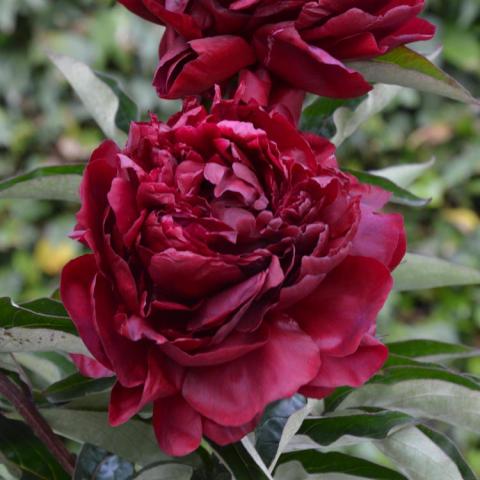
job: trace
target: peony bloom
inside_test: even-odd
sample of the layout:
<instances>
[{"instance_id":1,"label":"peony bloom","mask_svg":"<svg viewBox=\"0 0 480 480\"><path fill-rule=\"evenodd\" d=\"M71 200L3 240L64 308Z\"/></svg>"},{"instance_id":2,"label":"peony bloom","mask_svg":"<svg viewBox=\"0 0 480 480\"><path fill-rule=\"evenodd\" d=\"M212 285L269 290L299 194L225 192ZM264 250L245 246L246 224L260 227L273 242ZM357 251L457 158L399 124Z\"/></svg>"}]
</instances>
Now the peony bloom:
<instances>
[{"instance_id":1,"label":"peony bloom","mask_svg":"<svg viewBox=\"0 0 480 480\"><path fill-rule=\"evenodd\" d=\"M201 94L217 83L225 81L245 68L266 68L270 73L274 81L301 90L328 97L347 98L360 96L372 89L361 74L345 65L345 61L373 58L386 53L395 47L417 41L430 39L435 31L434 25L417 17L424 7L424 0L208 0L118 0L128 8L144 18L168 26L160 50L160 62L154 81L158 94L165 98L180 98L187 95Z\"/></svg>"},{"instance_id":2,"label":"peony bloom","mask_svg":"<svg viewBox=\"0 0 480 480\"><path fill-rule=\"evenodd\" d=\"M406 249L402 217L378 212L390 196L382 190L362 184L337 168L333 146L323 138L298 132L282 113L266 111L253 102L223 101L217 95L210 112L192 100L185 103L184 110L163 124L154 117L148 123L132 123L128 142L123 150L108 140L94 152L87 167L81 189L82 206L74 235L94 252L71 261L62 272L61 296L80 334L95 359L76 357L81 372L88 376L117 375L111 398L109 414L111 425L119 425L153 402L153 425L160 447L171 455L184 455L198 448L203 435L220 444L235 442L252 430L268 403L299 393L320 399L339 386L360 386L383 365L388 351L375 336L375 320L392 287L391 270L400 262Z\"/></svg>"}]
</instances>

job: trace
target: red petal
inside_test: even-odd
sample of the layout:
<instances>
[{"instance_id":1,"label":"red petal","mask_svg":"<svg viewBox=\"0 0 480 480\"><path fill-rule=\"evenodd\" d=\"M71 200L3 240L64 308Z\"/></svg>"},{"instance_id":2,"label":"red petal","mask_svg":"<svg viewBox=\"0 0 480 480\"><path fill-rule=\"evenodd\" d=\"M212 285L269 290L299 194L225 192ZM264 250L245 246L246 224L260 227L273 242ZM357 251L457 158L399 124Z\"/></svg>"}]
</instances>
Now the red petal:
<instances>
[{"instance_id":1,"label":"red petal","mask_svg":"<svg viewBox=\"0 0 480 480\"><path fill-rule=\"evenodd\" d=\"M70 354L70 357L79 371L80 374L86 377L93 378L102 378L114 376L114 372L109 369L105 367L99 362L91 358L81 354Z\"/></svg>"},{"instance_id":2,"label":"red petal","mask_svg":"<svg viewBox=\"0 0 480 480\"><path fill-rule=\"evenodd\" d=\"M120 151L117 146L113 141L104 141L93 153L85 170L80 189L80 193L82 204L81 210L77 213L77 219L79 224L79 228L86 229L91 231L88 241L90 248L95 251L101 250L103 242L103 219L105 210L108 206L107 199L107 195L111 187L111 184L117 172L118 161L117 155Z\"/></svg>"},{"instance_id":3,"label":"red petal","mask_svg":"<svg viewBox=\"0 0 480 480\"><path fill-rule=\"evenodd\" d=\"M388 357L388 349L374 337L367 335L356 352L351 355L344 357L340 357L322 356L322 364L318 376L307 387L334 388L344 386L358 387L362 385L374 375L383 365Z\"/></svg>"},{"instance_id":4,"label":"red petal","mask_svg":"<svg viewBox=\"0 0 480 480\"><path fill-rule=\"evenodd\" d=\"M254 43L257 54L265 66L283 80L291 84L296 88L323 96L339 98L348 98L361 96L370 91L371 87L358 72L353 71L322 49L308 44L304 42L295 28L287 24L281 27L269 25L256 32Z\"/></svg>"},{"instance_id":5,"label":"red petal","mask_svg":"<svg viewBox=\"0 0 480 480\"><path fill-rule=\"evenodd\" d=\"M368 257L376 259L381 262L391 270L399 264L406 252L406 239L403 218L400 214L384 214L378 213L365 206L362 206L362 215L357 234L354 240L351 255Z\"/></svg>"},{"instance_id":6,"label":"red petal","mask_svg":"<svg viewBox=\"0 0 480 480\"><path fill-rule=\"evenodd\" d=\"M144 3L148 10L152 14L163 23L176 30L177 32L188 40L202 37L202 32L199 26L191 15L182 13L180 10L174 12L172 7L166 8L160 4L159 0L143 0ZM178 1L174 3L179 3Z\"/></svg>"},{"instance_id":7,"label":"red petal","mask_svg":"<svg viewBox=\"0 0 480 480\"><path fill-rule=\"evenodd\" d=\"M255 56L250 46L243 38L229 35L218 36L192 40L172 58L168 51L162 58L154 79L154 84L159 95L164 98L179 98L202 93L214 85L227 79L255 61Z\"/></svg>"},{"instance_id":8,"label":"red petal","mask_svg":"<svg viewBox=\"0 0 480 480\"><path fill-rule=\"evenodd\" d=\"M162 351L180 365L185 366L197 367L206 366L221 365L244 356L245 355L264 346L268 341L268 337L265 333L265 329L258 329L256 332L247 334L234 332L224 341L220 344L212 347L209 351L205 351L200 353L188 353L177 347L173 344L166 344L161 347Z\"/></svg>"},{"instance_id":9,"label":"red petal","mask_svg":"<svg viewBox=\"0 0 480 480\"><path fill-rule=\"evenodd\" d=\"M94 286L94 320L106 354L110 361L120 383L126 387L132 388L144 383L147 372L147 350L143 341L135 342L128 340L117 332L114 318L116 311L116 306L111 285L108 281L102 274L98 274Z\"/></svg>"},{"instance_id":10,"label":"red petal","mask_svg":"<svg viewBox=\"0 0 480 480\"><path fill-rule=\"evenodd\" d=\"M166 372L171 366L168 360L158 352L151 348L148 360L148 374L144 385L131 388L126 388L117 382L112 390L109 408L109 420L111 425L116 426L124 423L139 412L144 406L156 400L177 394L177 388L168 377Z\"/></svg>"},{"instance_id":11,"label":"red petal","mask_svg":"<svg viewBox=\"0 0 480 480\"><path fill-rule=\"evenodd\" d=\"M354 353L358 348L363 337L374 326L377 315L384 303L392 287L392 279L389 271L383 264L373 259L362 257L348 257L342 264L330 273L315 292L305 299L301 301L289 310L291 317L295 319L302 329L314 339L321 352L329 355L342 356Z\"/></svg>"},{"instance_id":12,"label":"red petal","mask_svg":"<svg viewBox=\"0 0 480 480\"><path fill-rule=\"evenodd\" d=\"M109 423L113 426L118 426L128 421L133 416L138 413L141 406L140 402L142 397L143 386L139 386L132 388L126 388L117 382L112 389L111 394L109 408Z\"/></svg>"},{"instance_id":13,"label":"red petal","mask_svg":"<svg viewBox=\"0 0 480 480\"><path fill-rule=\"evenodd\" d=\"M243 280L244 276L236 265L228 264L220 259L202 256L191 252L186 252L169 249L152 257L149 272L156 286L163 296L175 300L190 300L201 299L216 293L230 285Z\"/></svg>"},{"instance_id":14,"label":"red petal","mask_svg":"<svg viewBox=\"0 0 480 480\"><path fill-rule=\"evenodd\" d=\"M142 0L117 0L122 4L131 11L137 15L149 21L156 23L161 23L158 18L153 15L145 6Z\"/></svg>"},{"instance_id":15,"label":"red petal","mask_svg":"<svg viewBox=\"0 0 480 480\"><path fill-rule=\"evenodd\" d=\"M241 426L252 420L255 416L262 412L267 405L273 401L292 396L303 385L307 383L317 374L320 364L319 352L312 340L300 330L296 323L284 318L275 321L271 326L271 338L264 347L227 364L199 369L191 369L186 375L183 387L183 396L202 415L221 425L232 426Z\"/></svg>"},{"instance_id":16,"label":"red petal","mask_svg":"<svg viewBox=\"0 0 480 480\"><path fill-rule=\"evenodd\" d=\"M255 418L251 421L239 427L228 427L220 425L208 419L203 418L203 431L205 436L219 445L223 446L238 442L248 434L254 430L258 422L258 418Z\"/></svg>"},{"instance_id":17,"label":"red petal","mask_svg":"<svg viewBox=\"0 0 480 480\"><path fill-rule=\"evenodd\" d=\"M201 416L192 408L188 404L181 396L172 396L155 402L153 413L153 426L157 440L161 449L169 455L176 456L184 456L196 450L200 446L202 435L202 423Z\"/></svg>"},{"instance_id":18,"label":"red petal","mask_svg":"<svg viewBox=\"0 0 480 480\"><path fill-rule=\"evenodd\" d=\"M94 312L92 296L92 288L95 276L97 273L97 268L94 255L85 255L69 262L62 270L60 291L62 300L80 335L83 341L91 353L107 368L111 368L111 364L105 352L94 323Z\"/></svg>"}]
</instances>

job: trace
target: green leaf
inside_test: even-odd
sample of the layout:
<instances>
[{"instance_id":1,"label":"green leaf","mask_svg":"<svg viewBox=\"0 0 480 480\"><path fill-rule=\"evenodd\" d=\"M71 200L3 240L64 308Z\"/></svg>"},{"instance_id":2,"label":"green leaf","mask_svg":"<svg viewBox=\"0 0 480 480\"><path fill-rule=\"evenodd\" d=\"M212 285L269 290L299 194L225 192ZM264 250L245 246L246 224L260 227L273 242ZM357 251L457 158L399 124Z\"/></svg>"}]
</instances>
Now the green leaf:
<instances>
[{"instance_id":1,"label":"green leaf","mask_svg":"<svg viewBox=\"0 0 480 480\"><path fill-rule=\"evenodd\" d=\"M311 408L307 404L306 399L300 395L295 395L294 397L276 402L267 408L255 432L255 447L261 457L267 466L271 465L277 455L293 436L300 426L303 420L308 414Z\"/></svg>"},{"instance_id":2,"label":"green leaf","mask_svg":"<svg viewBox=\"0 0 480 480\"><path fill-rule=\"evenodd\" d=\"M41 299L22 305L16 305L8 298L0 298L0 352L6 353L19 352L56 352L90 354L80 338L74 334L76 330L72 322L68 317L62 305L57 301L50 299Z\"/></svg>"},{"instance_id":3,"label":"green leaf","mask_svg":"<svg viewBox=\"0 0 480 480\"><path fill-rule=\"evenodd\" d=\"M18 327L29 329L34 329L41 328L55 330L68 333L76 333L75 327L71 320L68 316L63 306L60 302L47 298L38 300L20 305L16 305L11 299L5 297L0 299L0 327L7 329Z\"/></svg>"},{"instance_id":4,"label":"green leaf","mask_svg":"<svg viewBox=\"0 0 480 480\"><path fill-rule=\"evenodd\" d=\"M417 428L438 446L453 460L460 472L464 480L477 480L477 477L469 466L453 441L445 435L424 425L418 425Z\"/></svg>"},{"instance_id":5,"label":"green leaf","mask_svg":"<svg viewBox=\"0 0 480 480\"><path fill-rule=\"evenodd\" d=\"M374 376L369 382L369 384L379 383L388 384L393 384L404 381L424 379L427 380L440 380L464 386L473 390L480 390L480 380L440 366L432 366L419 363L415 365L403 366L395 366L384 369L383 374Z\"/></svg>"},{"instance_id":6,"label":"green leaf","mask_svg":"<svg viewBox=\"0 0 480 480\"><path fill-rule=\"evenodd\" d=\"M0 415L0 451L7 459L9 463L19 468L25 475L25 480L68 480L69 476L60 466L44 445L36 438L32 432L23 422L6 419Z\"/></svg>"},{"instance_id":7,"label":"green leaf","mask_svg":"<svg viewBox=\"0 0 480 480\"><path fill-rule=\"evenodd\" d=\"M404 259L394 272L395 286L395 290L400 291L407 291L452 286L458 286L480 284L480 272L473 269L436 258L413 254L406 254Z\"/></svg>"},{"instance_id":8,"label":"green leaf","mask_svg":"<svg viewBox=\"0 0 480 480\"><path fill-rule=\"evenodd\" d=\"M58 300L51 298L41 298L22 303L20 306L25 309L38 313L48 315L53 315L55 316L69 318L68 314L63 304Z\"/></svg>"},{"instance_id":9,"label":"green leaf","mask_svg":"<svg viewBox=\"0 0 480 480\"><path fill-rule=\"evenodd\" d=\"M259 466L256 460L252 457L251 450L246 448L245 444L240 442L222 447L210 441L209 442L216 454L227 467L229 471L233 474L234 480L271 480L271 477L265 467Z\"/></svg>"},{"instance_id":10,"label":"green leaf","mask_svg":"<svg viewBox=\"0 0 480 480\"><path fill-rule=\"evenodd\" d=\"M101 79L112 89L119 99L119 107L115 117L115 122L119 129L128 134L130 127L130 122L138 120L139 112L138 108L131 98L126 95L121 88L118 81L114 78L104 73L95 72L97 76Z\"/></svg>"},{"instance_id":11,"label":"green leaf","mask_svg":"<svg viewBox=\"0 0 480 480\"><path fill-rule=\"evenodd\" d=\"M467 346L442 342L431 340L416 339L392 343L387 345L391 354L417 359L422 361L439 362L447 360L451 360L475 357L480 355L480 350L471 348Z\"/></svg>"},{"instance_id":12,"label":"green leaf","mask_svg":"<svg viewBox=\"0 0 480 480\"><path fill-rule=\"evenodd\" d=\"M404 476L393 470L362 459L341 453L334 452L324 453L314 450L307 450L299 452L294 452L285 454L280 457L279 467L275 471L275 480L344 480L366 479L389 480L408 480Z\"/></svg>"},{"instance_id":13,"label":"green leaf","mask_svg":"<svg viewBox=\"0 0 480 480\"><path fill-rule=\"evenodd\" d=\"M381 83L413 88L418 90L432 93L463 102L478 104L480 103L461 85L426 58L407 47L401 46L384 55L371 60L347 62L349 67L359 72L371 83Z\"/></svg>"},{"instance_id":14,"label":"green leaf","mask_svg":"<svg viewBox=\"0 0 480 480\"><path fill-rule=\"evenodd\" d=\"M72 334L61 331L41 328L0 328L0 352L6 353L23 352L58 352L83 354L89 356L89 352L80 338Z\"/></svg>"},{"instance_id":15,"label":"green leaf","mask_svg":"<svg viewBox=\"0 0 480 480\"><path fill-rule=\"evenodd\" d=\"M196 467L193 475L191 480L233 480L231 474L223 463L221 463L219 459L214 453L209 456L203 455L203 464L198 467Z\"/></svg>"},{"instance_id":16,"label":"green leaf","mask_svg":"<svg viewBox=\"0 0 480 480\"><path fill-rule=\"evenodd\" d=\"M174 459L164 462L159 462L146 467L133 478L136 480L232 480L232 476L226 468L215 455L208 453L205 449L200 449L194 454L186 458Z\"/></svg>"},{"instance_id":17,"label":"green leaf","mask_svg":"<svg viewBox=\"0 0 480 480\"><path fill-rule=\"evenodd\" d=\"M74 202L79 202L79 188L84 168L84 165L70 165L68 166L51 166L38 168L28 173L11 178L0 182L0 198L25 198L43 200L58 200Z\"/></svg>"},{"instance_id":18,"label":"green leaf","mask_svg":"<svg viewBox=\"0 0 480 480\"><path fill-rule=\"evenodd\" d=\"M354 109L344 106L337 109L333 115L333 120L336 128L336 132L331 141L338 147L348 138L356 132L359 127L374 115L384 110L394 99L398 95L402 88L397 86L387 85L376 85L363 101Z\"/></svg>"},{"instance_id":19,"label":"green leaf","mask_svg":"<svg viewBox=\"0 0 480 480\"><path fill-rule=\"evenodd\" d=\"M439 370L428 379L427 369L419 369L417 378L410 379L405 375L398 375L397 378L391 377L383 383L379 383L378 379L357 390L352 391L337 407L337 411L349 408L357 408L365 406L397 410L419 418L427 418L447 423L477 432L480 430L480 385L468 377L460 376L446 370Z\"/></svg>"},{"instance_id":20,"label":"green leaf","mask_svg":"<svg viewBox=\"0 0 480 480\"><path fill-rule=\"evenodd\" d=\"M52 53L49 56L52 61L62 73L73 88L89 112L107 137L115 140L119 143L123 143L125 139L125 134L120 131L116 122L119 117L124 124L124 113L118 113L121 109L121 101L113 88L86 65L79 61L67 56Z\"/></svg>"},{"instance_id":21,"label":"green leaf","mask_svg":"<svg viewBox=\"0 0 480 480\"><path fill-rule=\"evenodd\" d=\"M103 449L85 443L77 459L73 480L130 480L134 473L134 469L133 465L117 456L110 453Z\"/></svg>"},{"instance_id":22,"label":"green leaf","mask_svg":"<svg viewBox=\"0 0 480 480\"><path fill-rule=\"evenodd\" d=\"M72 400L108 390L113 386L115 379L110 377L97 379L84 377L78 373L75 373L60 381L53 384L43 391L43 395L52 403L58 403L67 402Z\"/></svg>"},{"instance_id":23,"label":"green leaf","mask_svg":"<svg viewBox=\"0 0 480 480\"><path fill-rule=\"evenodd\" d=\"M434 158L428 162L417 164L409 164L394 166L383 169L369 172L377 176L383 177L393 182L400 187L407 188L410 186L427 171L433 167L435 163L435 159Z\"/></svg>"},{"instance_id":24,"label":"green leaf","mask_svg":"<svg viewBox=\"0 0 480 480\"><path fill-rule=\"evenodd\" d=\"M415 207L422 207L428 204L430 200L420 198L408 191L400 187L388 179L365 172L362 172L348 169L344 169L344 171L354 176L363 183L377 186L393 194L390 200L393 203Z\"/></svg>"},{"instance_id":25,"label":"green leaf","mask_svg":"<svg viewBox=\"0 0 480 480\"><path fill-rule=\"evenodd\" d=\"M66 408L55 408L51 409L41 409L41 413L51 426L58 434L81 443L89 443L111 452L130 462L145 466L162 461L171 461L171 459L160 450L156 441L151 424L139 420L133 419L123 425L113 428L108 424L108 414L104 412L98 412L74 410Z\"/></svg>"},{"instance_id":26,"label":"green leaf","mask_svg":"<svg viewBox=\"0 0 480 480\"><path fill-rule=\"evenodd\" d=\"M10 354L21 366L22 370L29 376L29 382L36 388L41 390L75 372L76 368L70 359L68 359L64 353L52 352L17 352Z\"/></svg>"},{"instance_id":27,"label":"green leaf","mask_svg":"<svg viewBox=\"0 0 480 480\"><path fill-rule=\"evenodd\" d=\"M163 464L151 467L148 467L138 474L138 476L134 476L135 480L191 480L193 473L193 468L188 465L184 465L177 463L172 463L168 464Z\"/></svg>"},{"instance_id":28,"label":"green leaf","mask_svg":"<svg viewBox=\"0 0 480 480\"><path fill-rule=\"evenodd\" d=\"M384 439L394 431L411 424L419 422L412 417L402 412L379 410L381 411L361 412L343 412L325 417L313 418L307 418L302 425L298 433L310 437L317 445L326 446L333 444L344 437L352 437L374 439Z\"/></svg>"},{"instance_id":29,"label":"green leaf","mask_svg":"<svg viewBox=\"0 0 480 480\"><path fill-rule=\"evenodd\" d=\"M338 108L347 105L352 105L356 106L359 103L357 99L352 100L340 99L333 99L325 97L317 97L311 104L304 108L301 118L301 125L300 130L312 132L330 139L335 133L335 125L333 122L333 114Z\"/></svg>"},{"instance_id":30,"label":"green leaf","mask_svg":"<svg viewBox=\"0 0 480 480\"><path fill-rule=\"evenodd\" d=\"M434 479L451 480L476 480L475 476L464 461L456 448L446 437L425 427L420 428L412 427L401 430L382 441L375 442L376 447L394 462L397 467L408 475L410 480L430 480Z\"/></svg>"}]
</instances>

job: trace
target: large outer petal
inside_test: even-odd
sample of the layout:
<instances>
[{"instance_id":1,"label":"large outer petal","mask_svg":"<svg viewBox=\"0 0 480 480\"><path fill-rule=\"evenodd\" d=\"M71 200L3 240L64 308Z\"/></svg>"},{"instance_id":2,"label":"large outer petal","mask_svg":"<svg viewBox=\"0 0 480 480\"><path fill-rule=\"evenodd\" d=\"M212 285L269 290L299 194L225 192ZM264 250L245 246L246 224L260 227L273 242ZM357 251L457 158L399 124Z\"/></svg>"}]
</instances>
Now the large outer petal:
<instances>
[{"instance_id":1,"label":"large outer petal","mask_svg":"<svg viewBox=\"0 0 480 480\"><path fill-rule=\"evenodd\" d=\"M376 212L366 206L362 206L362 214L361 219L351 252L351 255L362 256L373 258L379 261L392 270L398 265L404 256L406 251L406 238L403 217L398 214L383 214Z\"/></svg>"},{"instance_id":2,"label":"large outer petal","mask_svg":"<svg viewBox=\"0 0 480 480\"><path fill-rule=\"evenodd\" d=\"M107 368L112 369L111 363L105 353L104 349L94 322L94 309L92 296L94 280L97 273L97 269L94 255L89 254L78 258L68 263L62 271L60 291L62 300L80 335L84 343L97 360L101 362Z\"/></svg>"},{"instance_id":3,"label":"large outer petal","mask_svg":"<svg viewBox=\"0 0 480 480\"><path fill-rule=\"evenodd\" d=\"M120 151L116 144L112 141L108 140L102 143L92 154L89 162L85 170L80 189L80 194L82 206L77 216L79 230L87 230L86 239L90 248L96 253L102 250L103 246L103 225L105 209L108 207L107 195L111 187L112 182L116 175L118 166L119 165L117 155Z\"/></svg>"},{"instance_id":4,"label":"large outer petal","mask_svg":"<svg viewBox=\"0 0 480 480\"><path fill-rule=\"evenodd\" d=\"M357 351L350 355L344 357L322 356L322 365L317 376L307 387L326 388L336 388L342 386L358 387L362 385L374 375L383 365L388 357L388 350L383 344L373 337L367 334L363 339Z\"/></svg>"},{"instance_id":5,"label":"large outer petal","mask_svg":"<svg viewBox=\"0 0 480 480\"><path fill-rule=\"evenodd\" d=\"M329 274L316 291L288 310L289 315L296 320L300 327L314 339L323 354L334 356L345 356L354 353L358 348L365 334L369 332L375 323L377 315L387 298L393 283L389 270L379 261L364 257L347 257L347 259Z\"/></svg>"},{"instance_id":6,"label":"large outer petal","mask_svg":"<svg viewBox=\"0 0 480 480\"><path fill-rule=\"evenodd\" d=\"M287 318L275 320L271 327L270 339L264 347L227 364L199 369L191 369L186 375L182 392L188 403L204 416L218 424L228 426L241 426L252 420L257 415L272 401L288 397L296 393L301 386L307 384L318 372L320 365L319 351L310 337L300 330L294 322Z\"/></svg>"},{"instance_id":7,"label":"large outer petal","mask_svg":"<svg viewBox=\"0 0 480 480\"><path fill-rule=\"evenodd\" d=\"M202 436L202 420L200 415L180 396L173 396L156 401L154 405L153 418L153 425L157 440L161 449L169 455L178 456L184 456L194 451L199 447Z\"/></svg>"}]
</instances>

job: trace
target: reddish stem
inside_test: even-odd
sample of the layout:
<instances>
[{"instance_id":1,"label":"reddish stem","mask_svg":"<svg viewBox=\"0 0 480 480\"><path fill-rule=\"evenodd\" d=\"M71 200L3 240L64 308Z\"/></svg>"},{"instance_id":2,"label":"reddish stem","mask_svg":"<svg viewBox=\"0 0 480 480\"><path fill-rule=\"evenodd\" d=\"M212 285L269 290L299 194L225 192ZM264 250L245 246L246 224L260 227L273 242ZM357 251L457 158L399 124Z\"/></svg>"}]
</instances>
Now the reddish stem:
<instances>
[{"instance_id":1,"label":"reddish stem","mask_svg":"<svg viewBox=\"0 0 480 480\"><path fill-rule=\"evenodd\" d=\"M60 438L54 433L49 425L39 412L30 396L29 396L4 374L0 371L0 395L4 396L14 407L33 431L38 438L42 441L59 463L70 476L73 476L75 465L75 457L68 451Z\"/></svg>"}]
</instances>

